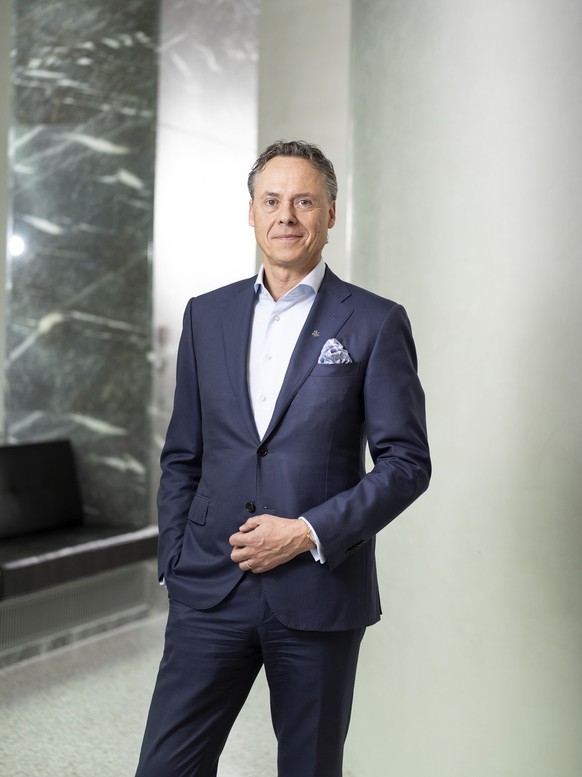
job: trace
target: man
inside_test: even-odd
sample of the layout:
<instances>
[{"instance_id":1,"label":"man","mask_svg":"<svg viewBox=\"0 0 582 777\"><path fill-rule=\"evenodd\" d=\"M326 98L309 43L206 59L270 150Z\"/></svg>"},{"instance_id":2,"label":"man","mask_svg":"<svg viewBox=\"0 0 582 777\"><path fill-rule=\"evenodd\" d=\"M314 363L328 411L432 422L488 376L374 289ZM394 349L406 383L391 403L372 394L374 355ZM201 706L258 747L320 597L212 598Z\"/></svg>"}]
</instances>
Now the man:
<instances>
[{"instance_id":1,"label":"man","mask_svg":"<svg viewBox=\"0 0 582 777\"><path fill-rule=\"evenodd\" d=\"M257 276L190 300L186 311L178 358L175 404L163 452L159 507L159 574L169 589L170 607L165 647L142 748L138 777L212 777L231 727L262 665L270 688L272 719L278 742L278 777L341 777L343 748L349 722L358 651L365 627L379 620L380 608L374 556L374 536L426 489L430 475L423 392L417 377L415 351L407 317L401 306L338 279L320 258L334 221L337 186L333 166L317 147L306 143L280 141L265 149L249 174L250 218L264 262ZM367 440L375 468L366 474L363 463Z\"/></svg>"}]
</instances>

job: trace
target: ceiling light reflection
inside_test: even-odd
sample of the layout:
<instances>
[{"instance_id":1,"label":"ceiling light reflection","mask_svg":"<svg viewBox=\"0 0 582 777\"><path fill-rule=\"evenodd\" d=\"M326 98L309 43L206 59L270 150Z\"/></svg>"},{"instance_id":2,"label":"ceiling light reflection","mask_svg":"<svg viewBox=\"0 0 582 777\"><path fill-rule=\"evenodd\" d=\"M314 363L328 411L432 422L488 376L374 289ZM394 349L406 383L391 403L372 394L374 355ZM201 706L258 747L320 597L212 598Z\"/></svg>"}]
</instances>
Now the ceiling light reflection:
<instances>
[{"instance_id":1,"label":"ceiling light reflection","mask_svg":"<svg viewBox=\"0 0 582 777\"><path fill-rule=\"evenodd\" d=\"M8 244L9 253L13 257L19 257L25 252L26 248L25 242L21 236L15 234L10 237Z\"/></svg>"}]
</instances>

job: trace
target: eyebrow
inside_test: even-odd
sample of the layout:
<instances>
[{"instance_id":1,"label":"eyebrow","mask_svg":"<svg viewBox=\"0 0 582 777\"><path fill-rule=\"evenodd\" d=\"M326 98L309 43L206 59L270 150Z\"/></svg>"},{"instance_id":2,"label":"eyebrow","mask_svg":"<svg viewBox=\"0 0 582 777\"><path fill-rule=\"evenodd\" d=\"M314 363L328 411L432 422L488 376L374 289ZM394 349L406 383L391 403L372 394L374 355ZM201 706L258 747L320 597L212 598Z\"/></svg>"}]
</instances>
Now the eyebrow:
<instances>
[{"instance_id":1,"label":"eyebrow","mask_svg":"<svg viewBox=\"0 0 582 777\"><path fill-rule=\"evenodd\" d=\"M309 192L300 192L292 195L292 199L307 197L314 199L315 195ZM282 195L278 192L270 191L263 192L263 196L274 197L279 197Z\"/></svg>"}]
</instances>

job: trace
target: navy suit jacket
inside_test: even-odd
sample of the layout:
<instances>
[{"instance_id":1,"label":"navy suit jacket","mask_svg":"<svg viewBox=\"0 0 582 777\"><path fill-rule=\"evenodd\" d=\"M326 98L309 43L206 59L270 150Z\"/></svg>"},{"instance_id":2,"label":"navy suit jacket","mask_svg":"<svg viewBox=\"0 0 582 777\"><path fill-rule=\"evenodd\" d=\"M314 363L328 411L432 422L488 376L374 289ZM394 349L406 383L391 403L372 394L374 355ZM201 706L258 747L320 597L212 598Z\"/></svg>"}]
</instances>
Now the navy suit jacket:
<instances>
[{"instance_id":1,"label":"navy suit jacket","mask_svg":"<svg viewBox=\"0 0 582 777\"><path fill-rule=\"evenodd\" d=\"M229 538L250 515L265 513L292 518L304 516L317 532L328 562L320 565L307 552L260 576L272 611L282 623L296 629L329 631L357 628L376 622L381 615L374 553L375 535L418 497L428 486L430 474L423 391L417 376L415 350L407 315L401 306L341 280L328 269L294 350L272 419L262 440L255 425L247 387L247 361L255 298L253 277L189 300L178 355L175 403L161 460L162 474L159 496L159 574L164 577L171 597L194 608L207 609L222 601L244 573L230 558ZM317 364L320 351L328 339L336 337L349 352L352 364ZM365 473L365 441L369 446L375 468Z\"/></svg>"}]
</instances>

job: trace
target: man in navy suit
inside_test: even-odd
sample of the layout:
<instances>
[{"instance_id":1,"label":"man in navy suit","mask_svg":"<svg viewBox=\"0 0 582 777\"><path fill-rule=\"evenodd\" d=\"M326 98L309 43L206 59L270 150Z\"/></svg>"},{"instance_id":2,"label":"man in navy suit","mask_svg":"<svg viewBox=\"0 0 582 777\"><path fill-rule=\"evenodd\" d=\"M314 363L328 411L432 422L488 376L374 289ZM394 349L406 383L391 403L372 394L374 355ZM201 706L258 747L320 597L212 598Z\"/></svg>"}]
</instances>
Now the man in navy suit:
<instances>
[{"instance_id":1,"label":"man in navy suit","mask_svg":"<svg viewBox=\"0 0 582 777\"><path fill-rule=\"evenodd\" d=\"M142 747L137 777L213 777L229 731L262 665L270 688L272 720L278 743L278 777L341 777L359 647L365 628L381 618L374 552L375 535L417 498L428 486L430 471L423 392L417 376L415 350L407 315L400 305L340 280L322 261L322 251L335 221L337 186L333 166L318 147L299 141L277 141L263 152L249 173L250 219L264 261L258 275L191 300L187 306L178 357L175 402L163 452L159 498L159 574L167 586L170 604L165 646ZM374 466L369 473L364 469L367 442Z\"/></svg>"}]
</instances>

